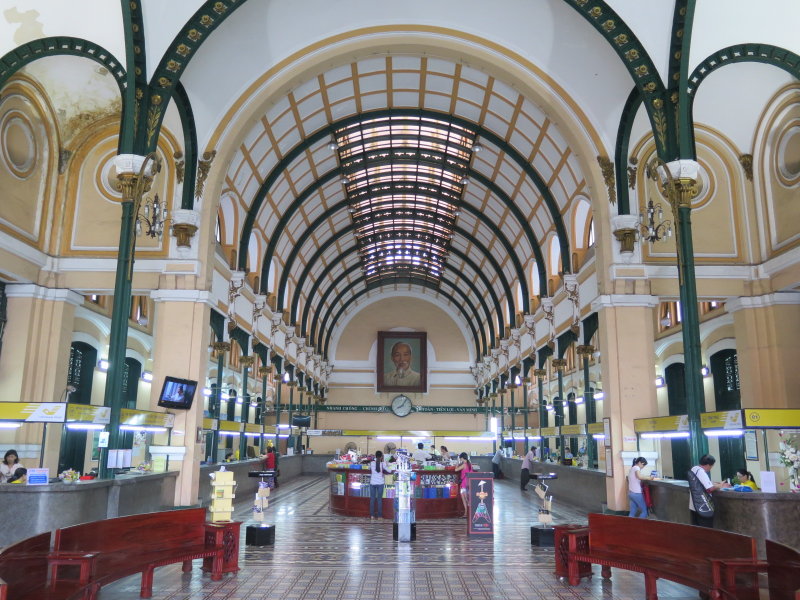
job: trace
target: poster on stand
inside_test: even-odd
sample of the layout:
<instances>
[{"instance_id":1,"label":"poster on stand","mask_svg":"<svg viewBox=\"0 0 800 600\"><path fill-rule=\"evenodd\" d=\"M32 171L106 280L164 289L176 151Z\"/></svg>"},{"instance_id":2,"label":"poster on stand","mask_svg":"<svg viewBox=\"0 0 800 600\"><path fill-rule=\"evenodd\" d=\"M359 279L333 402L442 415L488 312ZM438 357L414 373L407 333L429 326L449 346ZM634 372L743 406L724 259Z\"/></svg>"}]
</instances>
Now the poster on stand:
<instances>
[{"instance_id":1,"label":"poster on stand","mask_svg":"<svg viewBox=\"0 0 800 600\"><path fill-rule=\"evenodd\" d=\"M467 532L469 537L492 537L494 533L494 526L493 499L494 494L493 485L493 474L484 472L467 473L468 485L468 497Z\"/></svg>"}]
</instances>

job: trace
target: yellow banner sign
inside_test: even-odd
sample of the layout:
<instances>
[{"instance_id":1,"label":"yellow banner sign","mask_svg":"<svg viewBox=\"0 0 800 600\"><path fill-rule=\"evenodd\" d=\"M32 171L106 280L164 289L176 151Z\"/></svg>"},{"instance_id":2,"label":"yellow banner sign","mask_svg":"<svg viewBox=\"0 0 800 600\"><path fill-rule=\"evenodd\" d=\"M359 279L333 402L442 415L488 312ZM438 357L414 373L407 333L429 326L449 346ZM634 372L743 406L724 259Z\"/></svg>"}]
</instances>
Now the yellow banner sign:
<instances>
[{"instance_id":1,"label":"yellow banner sign","mask_svg":"<svg viewBox=\"0 0 800 600\"><path fill-rule=\"evenodd\" d=\"M264 433L267 434L273 435L277 433L276 426L274 425L265 425L264 428Z\"/></svg>"},{"instance_id":2,"label":"yellow banner sign","mask_svg":"<svg viewBox=\"0 0 800 600\"><path fill-rule=\"evenodd\" d=\"M219 431L236 432L241 432L243 424L239 422L220 420L219 423Z\"/></svg>"},{"instance_id":3,"label":"yellow banner sign","mask_svg":"<svg viewBox=\"0 0 800 600\"><path fill-rule=\"evenodd\" d=\"M559 427L548 427L540 429L540 435L543 437L555 437L559 436Z\"/></svg>"},{"instance_id":4,"label":"yellow banner sign","mask_svg":"<svg viewBox=\"0 0 800 600\"><path fill-rule=\"evenodd\" d=\"M63 423L65 419L66 409L66 403L37 403L15 402L0 402L0 420L8 420L30 422L56 422Z\"/></svg>"},{"instance_id":5,"label":"yellow banner sign","mask_svg":"<svg viewBox=\"0 0 800 600\"><path fill-rule=\"evenodd\" d=\"M531 437L540 437L540 432L539 428L534 428L532 429L528 429L525 431L525 435L530 438Z\"/></svg>"},{"instance_id":6,"label":"yellow banner sign","mask_svg":"<svg viewBox=\"0 0 800 600\"><path fill-rule=\"evenodd\" d=\"M175 415L170 413L166 413L151 411L146 411L122 408L121 411L120 423L126 425L133 425L150 426L171 428L173 426Z\"/></svg>"},{"instance_id":7,"label":"yellow banner sign","mask_svg":"<svg viewBox=\"0 0 800 600\"><path fill-rule=\"evenodd\" d=\"M260 424L248 423L244 423L244 431L247 433L258 433L258 434L262 433L262 427Z\"/></svg>"},{"instance_id":8,"label":"yellow banner sign","mask_svg":"<svg viewBox=\"0 0 800 600\"><path fill-rule=\"evenodd\" d=\"M638 419L634 419L634 431L637 433L663 432L689 431L688 415L676 415L674 416L668 416Z\"/></svg>"},{"instance_id":9,"label":"yellow banner sign","mask_svg":"<svg viewBox=\"0 0 800 600\"><path fill-rule=\"evenodd\" d=\"M758 427L759 428L800 428L800 409L744 409L744 420L748 428Z\"/></svg>"},{"instance_id":10,"label":"yellow banner sign","mask_svg":"<svg viewBox=\"0 0 800 600\"><path fill-rule=\"evenodd\" d=\"M212 431L217 430L218 426L218 420L210 418L203 418L203 430Z\"/></svg>"},{"instance_id":11,"label":"yellow banner sign","mask_svg":"<svg viewBox=\"0 0 800 600\"><path fill-rule=\"evenodd\" d=\"M571 424L569 425L562 425L560 429L562 435L568 435L572 436L579 435L586 435L586 426L583 424Z\"/></svg>"},{"instance_id":12,"label":"yellow banner sign","mask_svg":"<svg viewBox=\"0 0 800 600\"><path fill-rule=\"evenodd\" d=\"M601 422L597 423L591 423L587 425L587 434L600 434L604 433L604 424Z\"/></svg>"},{"instance_id":13,"label":"yellow banner sign","mask_svg":"<svg viewBox=\"0 0 800 600\"><path fill-rule=\"evenodd\" d=\"M107 424L110 422L110 407L81 404L68 404L67 409L66 418L67 422L77 422L86 423Z\"/></svg>"},{"instance_id":14,"label":"yellow banner sign","mask_svg":"<svg viewBox=\"0 0 800 600\"><path fill-rule=\"evenodd\" d=\"M742 410L734 410L732 411L720 411L700 414L701 424L702 429L743 429Z\"/></svg>"}]
</instances>

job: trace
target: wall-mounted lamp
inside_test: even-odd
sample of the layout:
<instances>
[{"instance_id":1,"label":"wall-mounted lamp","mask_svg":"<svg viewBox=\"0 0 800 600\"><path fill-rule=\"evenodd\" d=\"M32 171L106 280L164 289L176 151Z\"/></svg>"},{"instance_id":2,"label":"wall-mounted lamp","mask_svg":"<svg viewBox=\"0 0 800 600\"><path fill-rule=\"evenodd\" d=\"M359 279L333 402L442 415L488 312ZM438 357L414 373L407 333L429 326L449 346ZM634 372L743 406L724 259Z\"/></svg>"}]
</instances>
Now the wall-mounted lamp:
<instances>
[{"instance_id":1,"label":"wall-mounted lamp","mask_svg":"<svg viewBox=\"0 0 800 600\"><path fill-rule=\"evenodd\" d=\"M602 390L598 390L593 393L594 400L602 400L604 397L604 393Z\"/></svg>"},{"instance_id":2,"label":"wall-mounted lamp","mask_svg":"<svg viewBox=\"0 0 800 600\"><path fill-rule=\"evenodd\" d=\"M704 377L709 377L711 373L709 367L706 365L702 365L701 368L701 375Z\"/></svg>"},{"instance_id":3,"label":"wall-mounted lamp","mask_svg":"<svg viewBox=\"0 0 800 600\"><path fill-rule=\"evenodd\" d=\"M660 388L665 386L665 379L661 376L657 376L655 379L655 384L657 388Z\"/></svg>"},{"instance_id":4,"label":"wall-mounted lamp","mask_svg":"<svg viewBox=\"0 0 800 600\"><path fill-rule=\"evenodd\" d=\"M285 372L282 378L283 383L287 384L289 383L291 379L288 372L289 371Z\"/></svg>"},{"instance_id":5,"label":"wall-mounted lamp","mask_svg":"<svg viewBox=\"0 0 800 600\"><path fill-rule=\"evenodd\" d=\"M101 371L105 372L108 371L110 364L108 360L106 359L100 359L98 362L98 367Z\"/></svg>"},{"instance_id":6,"label":"wall-mounted lamp","mask_svg":"<svg viewBox=\"0 0 800 600\"><path fill-rule=\"evenodd\" d=\"M584 400L583 396L576 396L574 402L576 405L581 404L585 401Z\"/></svg>"},{"instance_id":7,"label":"wall-mounted lamp","mask_svg":"<svg viewBox=\"0 0 800 600\"><path fill-rule=\"evenodd\" d=\"M142 380L146 382L152 382L153 380L153 376L152 372L148 371L143 371L141 377Z\"/></svg>"},{"instance_id":8,"label":"wall-mounted lamp","mask_svg":"<svg viewBox=\"0 0 800 600\"><path fill-rule=\"evenodd\" d=\"M208 397L212 396L212 391L210 388L206 387L202 389L202 392L203 396Z\"/></svg>"}]
</instances>

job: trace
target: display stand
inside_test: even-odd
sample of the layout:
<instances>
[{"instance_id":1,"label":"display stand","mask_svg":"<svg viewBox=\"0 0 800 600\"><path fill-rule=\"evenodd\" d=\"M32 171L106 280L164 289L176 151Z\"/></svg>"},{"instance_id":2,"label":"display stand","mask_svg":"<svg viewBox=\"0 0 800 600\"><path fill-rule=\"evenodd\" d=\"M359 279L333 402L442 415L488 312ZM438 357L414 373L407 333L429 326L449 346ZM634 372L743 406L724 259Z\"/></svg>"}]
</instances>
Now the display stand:
<instances>
[{"instance_id":1,"label":"display stand","mask_svg":"<svg viewBox=\"0 0 800 600\"><path fill-rule=\"evenodd\" d=\"M416 539L416 523L414 505L414 492L412 478L417 475L411 472L408 457L402 455L398 457L395 479L394 519L393 528L393 538L400 542L409 542Z\"/></svg>"},{"instance_id":2,"label":"display stand","mask_svg":"<svg viewBox=\"0 0 800 600\"><path fill-rule=\"evenodd\" d=\"M232 521L227 522L211 523L205 523L205 533L206 545L211 546L223 545L223 562L222 573L234 573L239 571L238 562L239 554L240 522ZM213 572L213 558L207 557L203 559L202 571L206 572Z\"/></svg>"},{"instance_id":3,"label":"display stand","mask_svg":"<svg viewBox=\"0 0 800 600\"><path fill-rule=\"evenodd\" d=\"M264 471L253 471L248 473L249 477L256 477L260 478L259 484L255 497L252 513L253 519L258 524L246 526L246 532L245 541L247 545L256 546L274 545L275 537L275 529L274 525L264 523L264 516L269 504L269 498L271 489L274 485L275 470L266 470Z\"/></svg>"},{"instance_id":4,"label":"display stand","mask_svg":"<svg viewBox=\"0 0 800 600\"><path fill-rule=\"evenodd\" d=\"M482 538L493 537L494 531L493 500L493 490L494 474L487 472L471 472L466 474L468 495L467 532L468 536L474 538Z\"/></svg>"},{"instance_id":5,"label":"display stand","mask_svg":"<svg viewBox=\"0 0 800 600\"><path fill-rule=\"evenodd\" d=\"M548 495L548 487L544 480L550 480L558 478L556 473L531 473L531 479L537 480L535 491L541 502L538 512L537 519L540 525L531 526L531 544L541 547L554 547L554 529L552 526L552 495Z\"/></svg>"},{"instance_id":6,"label":"display stand","mask_svg":"<svg viewBox=\"0 0 800 600\"><path fill-rule=\"evenodd\" d=\"M212 479L211 487L212 487L210 512L212 522L226 522L231 521L233 509L233 500L235 497L235 489L236 483L233 478L233 472L226 471L224 466L218 471L212 472L210 475Z\"/></svg>"}]
</instances>

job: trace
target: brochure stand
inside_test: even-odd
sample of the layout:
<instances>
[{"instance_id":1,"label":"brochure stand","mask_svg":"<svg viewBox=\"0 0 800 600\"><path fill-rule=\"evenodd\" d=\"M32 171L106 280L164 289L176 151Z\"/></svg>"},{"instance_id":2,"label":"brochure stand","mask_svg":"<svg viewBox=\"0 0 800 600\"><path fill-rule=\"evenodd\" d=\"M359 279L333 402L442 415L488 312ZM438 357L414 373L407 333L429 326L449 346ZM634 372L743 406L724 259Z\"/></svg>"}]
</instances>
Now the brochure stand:
<instances>
[{"instance_id":1,"label":"brochure stand","mask_svg":"<svg viewBox=\"0 0 800 600\"><path fill-rule=\"evenodd\" d=\"M531 473L531 479L537 480L534 490L541 502L538 512L537 519L540 525L531 526L531 544L541 547L554 547L554 535L555 531L552 525L552 495L548 495L549 487L544 481L558 478L556 473Z\"/></svg>"},{"instance_id":2,"label":"brochure stand","mask_svg":"<svg viewBox=\"0 0 800 600\"><path fill-rule=\"evenodd\" d=\"M233 478L233 472L227 471L222 466L219 471L212 472L210 475L212 479L211 485L212 489L210 510L212 522L226 522L231 521L233 509L233 500L235 497L235 489L236 483Z\"/></svg>"},{"instance_id":3,"label":"brochure stand","mask_svg":"<svg viewBox=\"0 0 800 600\"><path fill-rule=\"evenodd\" d=\"M411 480L417 476L411 472L408 457L404 456L398 456L397 469L395 476L395 490L394 509L393 538L400 542L409 542L416 539L416 528L414 502L414 487Z\"/></svg>"},{"instance_id":4,"label":"brochure stand","mask_svg":"<svg viewBox=\"0 0 800 600\"><path fill-rule=\"evenodd\" d=\"M268 508L271 489L274 485L275 470L267 470L263 471L253 471L248 473L249 477L259 477L260 479L252 511L253 519L257 524L247 525L245 540L247 545L254 546L258 546L273 545L275 540L275 526L273 525L264 523L264 514Z\"/></svg>"}]
</instances>

